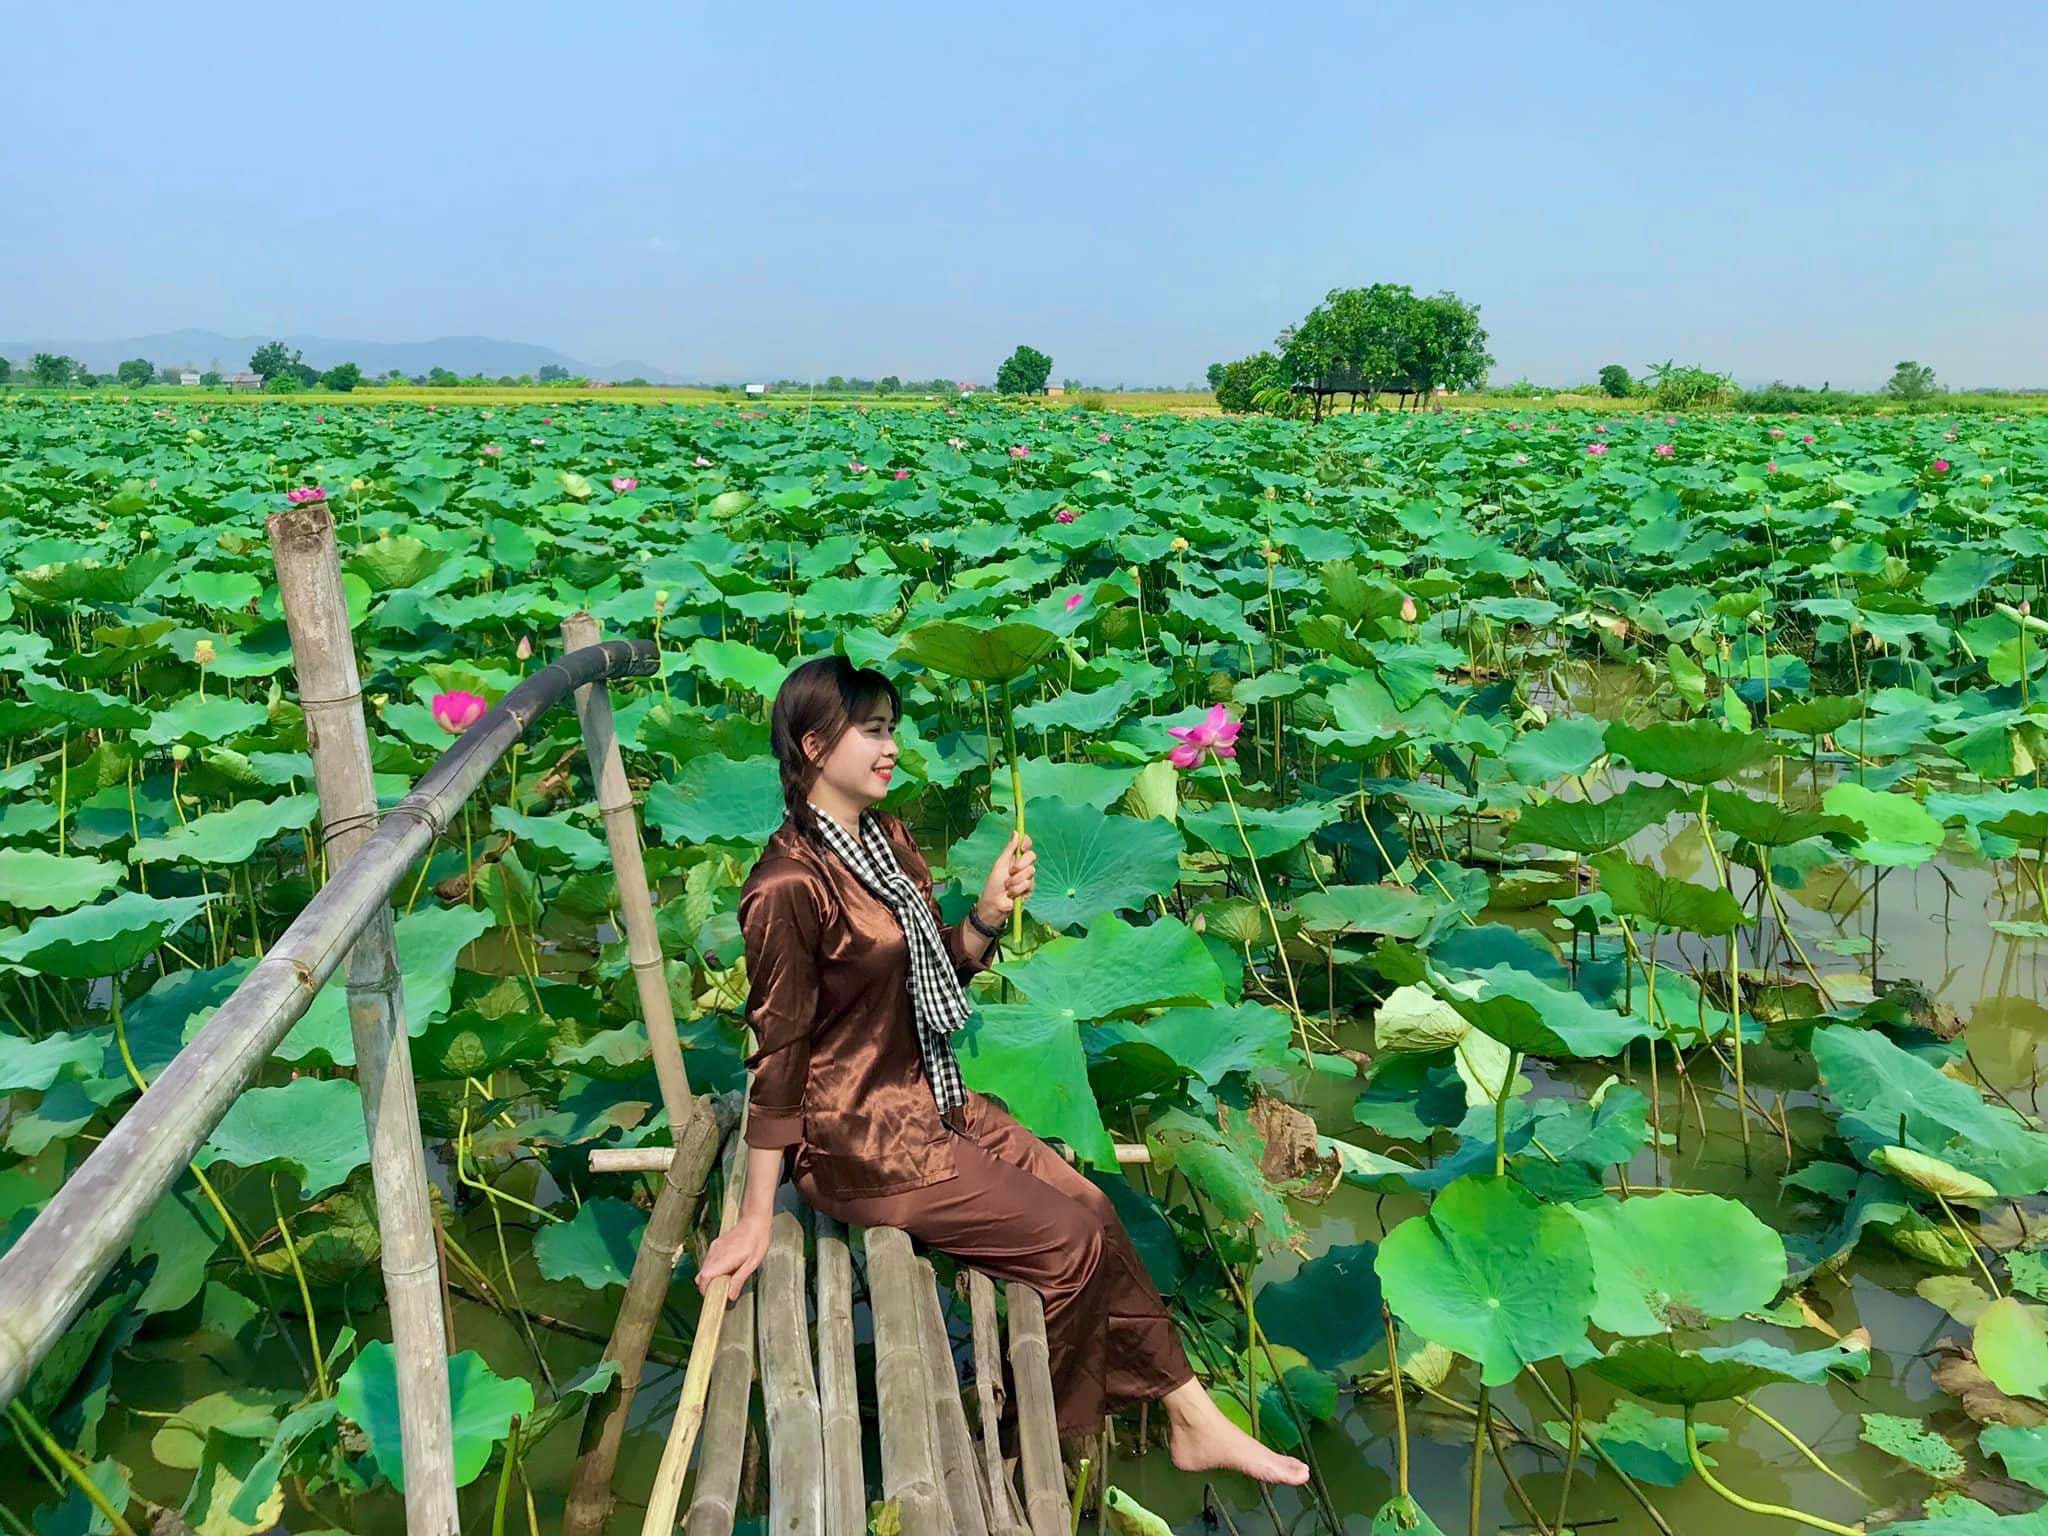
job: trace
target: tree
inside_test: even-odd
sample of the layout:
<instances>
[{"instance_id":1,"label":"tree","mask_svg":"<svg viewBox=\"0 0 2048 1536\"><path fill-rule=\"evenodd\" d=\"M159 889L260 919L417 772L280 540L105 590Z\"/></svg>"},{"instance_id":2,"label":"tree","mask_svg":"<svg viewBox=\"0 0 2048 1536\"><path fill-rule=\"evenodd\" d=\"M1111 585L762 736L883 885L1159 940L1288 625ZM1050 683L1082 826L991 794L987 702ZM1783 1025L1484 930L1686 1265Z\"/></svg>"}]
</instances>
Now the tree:
<instances>
[{"instance_id":1,"label":"tree","mask_svg":"<svg viewBox=\"0 0 2048 1536\"><path fill-rule=\"evenodd\" d=\"M207 370L201 374L201 386L207 388L219 388L223 382L222 375L216 370Z\"/></svg>"},{"instance_id":2,"label":"tree","mask_svg":"<svg viewBox=\"0 0 2048 1536\"><path fill-rule=\"evenodd\" d=\"M49 388L61 387L73 381L80 365L67 355L38 352L31 358L30 373L36 385Z\"/></svg>"},{"instance_id":3,"label":"tree","mask_svg":"<svg viewBox=\"0 0 2048 1536\"><path fill-rule=\"evenodd\" d=\"M1206 372L1207 385L1212 392L1220 392L1225 386L1228 370L1232 365L1224 363L1211 363Z\"/></svg>"},{"instance_id":4,"label":"tree","mask_svg":"<svg viewBox=\"0 0 2048 1536\"><path fill-rule=\"evenodd\" d=\"M146 359L136 358L121 362L115 372L120 383L130 388L140 388L151 383L156 373L155 366Z\"/></svg>"},{"instance_id":5,"label":"tree","mask_svg":"<svg viewBox=\"0 0 2048 1536\"><path fill-rule=\"evenodd\" d=\"M536 376L538 381L543 384L562 382L570 377L567 366L556 364L546 364L539 369Z\"/></svg>"},{"instance_id":6,"label":"tree","mask_svg":"<svg viewBox=\"0 0 2048 1536\"><path fill-rule=\"evenodd\" d=\"M249 361L249 369L261 377L266 387L272 386L276 379L289 372L295 375L302 360L298 350L288 348L280 341L272 341L257 349Z\"/></svg>"},{"instance_id":7,"label":"tree","mask_svg":"<svg viewBox=\"0 0 2048 1536\"><path fill-rule=\"evenodd\" d=\"M1257 397L1272 381L1279 360L1271 351L1261 351L1249 357L1225 364L1214 365L1212 386L1219 408L1229 414L1248 414L1258 409Z\"/></svg>"},{"instance_id":8,"label":"tree","mask_svg":"<svg viewBox=\"0 0 2048 1536\"><path fill-rule=\"evenodd\" d=\"M169 385L176 385L180 383L183 370L179 365L168 365L158 370L156 378L158 383Z\"/></svg>"},{"instance_id":9,"label":"tree","mask_svg":"<svg viewBox=\"0 0 2048 1536\"><path fill-rule=\"evenodd\" d=\"M1935 372L1932 367L1912 360L1899 361L1884 391L1899 399L1910 401L1922 399L1935 392Z\"/></svg>"},{"instance_id":10,"label":"tree","mask_svg":"<svg viewBox=\"0 0 2048 1536\"><path fill-rule=\"evenodd\" d=\"M1626 398L1634 391L1635 381L1627 368L1619 363L1602 366L1598 378L1600 387L1604 393L1613 398Z\"/></svg>"},{"instance_id":11,"label":"tree","mask_svg":"<svg viewBox=\"0 0 2048 1536\"><path fill-rule=\"evenodd\" d=\"M363 377L361 368L353 362L344 362L321 374L318 381L323 389L338 392L352 392L362 381Z\"/></svg>"},{"instance_id":12,"label":"tree","mask_svg":"<svg viewBox=\"0 0 2048 1536\"><path fill-rule=\"evenodd\" d=\"M1429 398L1436 388L1463 389L1481 384L1494 360L1485 347L1488 335L1480 324L1478 307L1459 300L1455 294L1445 291L1417 301L1409 313L1406 383L1412 385L1420 402Z\"/></svg>"},{"instance_id":13,"label":"tree","mask_svg":"<svg viewBox=\"0 0 2048 1536\"><path fill-rule=\"evenodd\" d=\"M902 385L898 376L890 375L882 378L876 382L875 391L877 395L884 396L893 395L901 390Z\"/></svg>"},{"instance_id":14,"label":"tree","mask_svg":"<svg viewBox=\"0 0 2048 1536\"><path fill-rule=\"evenodd\" d=\"M1002 394L1035 394L1045 391L1051 373L1052 359L1046 354L1028 345L1019 345L999 367L995 381L995 389Z\"/></svg>"},{"instance_id":15,"label":"tree","mask_svg":"<svg viewBox=\"0 0 2048 1536\"><path fill-rule=\"evenodd\" d=\"M12 363L4 357L0 357L0 385L3 385L9 381L12 373Z\"/></svg>"}]
</instances>

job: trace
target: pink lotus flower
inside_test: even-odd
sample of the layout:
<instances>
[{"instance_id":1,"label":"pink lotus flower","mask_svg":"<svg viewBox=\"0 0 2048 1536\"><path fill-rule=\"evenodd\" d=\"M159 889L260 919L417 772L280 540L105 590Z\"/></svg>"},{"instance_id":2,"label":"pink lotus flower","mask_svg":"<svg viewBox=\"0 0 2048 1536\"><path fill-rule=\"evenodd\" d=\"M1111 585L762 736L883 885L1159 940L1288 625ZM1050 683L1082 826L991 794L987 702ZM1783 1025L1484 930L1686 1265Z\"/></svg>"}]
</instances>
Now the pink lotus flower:
<instances>
[{"instance_id":1,"label":"pink lotus flower","mask_svg":"<svg viewBox=\"0 0 2048 1536\"><path fill-rule=\"evenodd\" d=\"M1062 507L1055 514L1055 521L1062 524L1071 524L1075 519L1075 514L1072 509Z\"/></svg>"},{"instance_id":2,"label":"pink lotus flower","mask_svg":"<svg viewBox=\"0 0 2048 1536\"><path fill-rule=\"evenodd\" d=\"M1412 595L1404 594L1400 610L1400 615L1403 622L1411 624L1416 623L1418 616L1418 608Z\"/></svg>"},{"instance_id":3,"label":"pink lotus flower","mask_svg":"<svg viewBox=\"0 0 2048 1536\"><path fill-rule=\"evenodd\" d=\"M700 454L695 457L694 463L695 467L711 467L712 461Z\"/></svg>"},{"instance_id":4,"label":"pink lotus flower","mask_svg":"<svg viewBox=\"0 0 2048 1536\"><path fill-rule=\"evenodd\" d=\"M892 479L899 481L909 478L911 472L906 468L898 468L893 473Z\"/></svg>"},{"instance_id":5,"label":"pink lotus flower","mask_svg":"<svg viewBox=\"0 0 2048 1536\"><path fill-rule=\"evenodd\" d=\"M1778 472L1778 467L1774 461L1768 461L1766 467L1767 474L1774 475Z\"/></svg>"},{"instance_id":6,"label":"pink lotus flower","mask_svg":"<svg viewBox=\"0 0 2048 1536\"><path fill-rule=\"evenodd\" d=\"M488 705L484 697L470 692L457 690L436 694L431 701L431 714L436 723L451 734L460 735L488 712Z\"/></svg>"},{"instance_id":7,"label":"pink lotus flower","mask_svg":"<svg viewBox=\"0 0 2048 1536\"><path fill-rule=\"evenodd\" d=\"M484 445L481 450L483 456L495 458L501 455L502 449L500 445L493 443Z\"/></svg>"},{"instance_id":8,"label":"pink lotus flower","mask_svg":"<svg viewBox=\"0 0 2048 1536\"><path fill-rule=\"evenodd\" d=\"M958 451L963 450L966 445L966 439L956 436L952 436L947 439L948 445Z\"/></svg>"},{"instance_id":9,"label":"pink lotus flower","mask_svg":"<svg viewBox=\"0 0 2048 1536\"><path fill-rule=\"evenodd\" d=\"M1931 468L1936 474L1946 473L1950 468L1950 462L1943 458L1937 458L1932 463Z\"/></svg>"},{"instance_id":10,"label":"pink lotus flower","mask_svg":"<svg viewBox=\"0 0 2048 1536\"><path fill-rule=\"evenodd\" d=\"M1028 447L1020 444L1012 445L1008 451L1011 458L1020 459L1028 457L1029 453Z\"/></svg>"},{"instance_id":11,"label":"pink lotus flower","mask_svg":"<svg viewBox=\"0 0 2048 1536\"><path fill-rule=\"evenodd\" d=\"M1652 451L1655 457L1663 459L1671 459L1674 455L1674 446L1668 442L1662 442L1655 445Z\"/></svg>"},{"instance_id":12,"label":"pink lotus flower","mask_svg":"<svg viewBox=\"0 0 2048 1536\"><path fill-rule=\"evenodd\" d=\"M1213 751L1218 757L1235 757L1234 743L1242 723L1231 719L1224 705L1218 704L1212 707L1201 723L1194 726L1168 728L1170 734L1182 743L1169 751L1168 758L1176 767L1187 768L1198 766L1206 752Z\"/></svg>"},{"instance_id":13,"label":"pink lotus flower","mask_svg":"<svg viewBox=\"0 0 2048 1536\"><path fill-rule=\"evenodd\" d=\"M1112 441L1111 434L1105 431L1097 433L1097 438L1098 442L1106 443Z\"/></svg>"},{"instance_id":14,"label":"pink lotus flower","mask_svg":"<svg viewBox=\"0 0 2048 1536\"><path fill-rule=\"evenodd\" d=\"M531 658L533 651L532 642L530 636L522 635L519 640L515 652L517 659L523 662Z\"/></svg>"},{"instance_id":15,"label":"pink lotus flower","mask_svg":"<svg viewBox=\"0 0 2048 1536\"><path fill-rule=\"evenodd\" d=\"M1777 427L1770 428L1768 434L1772 439L1782 439L1785 435L1784 429Z\"/></svg>"},{"instance_id":16,"label":"pink lotus flower","mask_svg":"<svg viewBox=\"0 0 2048 1536\"><path fill-rule=\"evenodd\" d=\"M1803 434L1800 440L1802 444L1810 444L1815 443L1816 439L1814 434Z\"/></svg>"},{"instance_id":17,"label":"pink lotus flower","mask_svg":"<svg viewBox=\"0 0 2048 1536\"><path fill-rule=\"evenodd\" d=\"M1944 439L1948 441L1953 441L1957 440L1957 433L1953 431L1944 432Z\"/></svg>"},{"instance_id":18,"label":"pink lotus flower","mask_svg":"<svg viewBox=\"0 0 2048 1536\"><path fill-rule=\"evenodd\" d=\"M1066 598L1065 607L1066 611L1071 612L1082 604L1086 600L1083 592L1077 591Z\"/></svg>"},{"instance_id":19,"label":"pink lotus flower","mask_svg":"<svg viewBox=\"0 0 2048 1536\"><path fill-rule=\"evenodd\" d=\"M638 482L636 478L628 476L620 476L611 478L610 485L614 492L622 495L637 489Z\"/></svg>"},{"instance_id":20,"label":"pink lotus flower","mask_svg":"<svg viewBox=\"0 0 2048 1536\"><path fill-rule=\"evenodd\" d=\"M316 416L316 423L324 423L326 419L323 413Z\"/></svg>"},{"instance_id":21,"label":"pink lotus flower","mask_svg":"<svg viewBox=\"0 0 2048 1536\"><path fill-rule=\"evenodd\" d=\"M2031 615L2031 609L2030 600L2023 597L2017 607L2017 611L2023 618Z\"/></svg>"},{"instance_id":22,"label":"pink lotus flower","mask_svg":"<svg viewBox=\"0 0 2048 1536\"><path fill-rule=\"evenodd\" d=\"M868 466L856 459L849 461L848 468L851 473L856 474L863 474L867 472Z\"/></svg>"},{"instance_id":23,"label":"pink lotus flower","mask_svg":"<svg viewBox=\"0 0 2048 1536\"><path fill-rule=\"evenodd\" d=\"M287 491L286 496L287 502L294 505L322 502L327 498L324 488L317 486L304 486Z\"/></svg>"},{"instance_id":24,"label":"pink lotus flower","mask_svg":"<svg viewBox=\"0 0 2048 1536\"><path fill-rule=\"evenodd\" d=\"M1514 462L1519 465L1527 465L1529 456L1525 453L1516 453Z\"/></svg>"},{"instance_id":25,"label":"pink lotus flower","mask_svg":"<svg viewBox=\"0 0 2048 1536\"><path fill-rule=\"evenodd\" d=\"M1507 424L1507 430L1512 431L1516 431L1522 429L1523 423L1516 421L1512 421Z\"/></svg>"},{"instance_id":26,"label":"pink lotus flower","mask_svg":"<svg viewBox=\"0 0 2048 1536\"><path fill-rule=\"evenodd\" d=\"M1668 426L1675 426L1677 423L1677 418L1674 416L1667 416L1664 423Z\"/></svg>"},{"instance_id":27,"label":"pink lotus flower","mask_svg":"<svg viewBox=\"0 0 2048 1536\"><path fill-rule=\"evenodd\" d=\"M544 426L551 425L551 417L542 417L540 424Z\"/></svg>"},{"instance_id":28,"label":"pink lotus flower","mask_svg":"<svg viewBox=\"0 0 2048 1536\"><path fill-rule=\"evenodd\" d=\"M1586 445L1586 453L1593 457L1604 457L1608 451L1608 445L1596 442Z\"/></svg>"},{"instance_id":29,"label":"pink lotus flower","mask_svg":"<svg viewBox=\"0 0 2048 1536\"><path fill-rule=\"evenodd\" d=\"M1605 434L1608 430L1607 426L1603 424L1596 424L1593 430L1597 434Z\"/></svg>"}]
</instances>

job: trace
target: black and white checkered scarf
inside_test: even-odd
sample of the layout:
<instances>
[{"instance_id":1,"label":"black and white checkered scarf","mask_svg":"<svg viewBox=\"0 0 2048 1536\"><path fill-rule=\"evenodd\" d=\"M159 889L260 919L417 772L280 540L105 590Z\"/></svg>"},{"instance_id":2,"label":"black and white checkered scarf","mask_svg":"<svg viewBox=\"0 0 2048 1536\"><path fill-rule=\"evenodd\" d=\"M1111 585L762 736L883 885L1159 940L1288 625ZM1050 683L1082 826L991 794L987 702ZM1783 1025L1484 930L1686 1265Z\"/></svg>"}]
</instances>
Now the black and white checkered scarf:
<instances>
[{"instance_id":1,"label":"black and white checkered scarf","mask_svg":"<svg viewBox=\"0 0 2048 1536\"><path fill-rule=\"evenodd\" d=\"M916 1031L927 1078L942 1119L947 1119L964 1103L965 1088L948 1035L962 1027L973 1011L922 891L902 868L877 818L866 809L861 812L858 844L832 816L810 802L824 840L870 891L890 907L906 935L909 952L909 983Z\"/></svg>"}]
</instances>

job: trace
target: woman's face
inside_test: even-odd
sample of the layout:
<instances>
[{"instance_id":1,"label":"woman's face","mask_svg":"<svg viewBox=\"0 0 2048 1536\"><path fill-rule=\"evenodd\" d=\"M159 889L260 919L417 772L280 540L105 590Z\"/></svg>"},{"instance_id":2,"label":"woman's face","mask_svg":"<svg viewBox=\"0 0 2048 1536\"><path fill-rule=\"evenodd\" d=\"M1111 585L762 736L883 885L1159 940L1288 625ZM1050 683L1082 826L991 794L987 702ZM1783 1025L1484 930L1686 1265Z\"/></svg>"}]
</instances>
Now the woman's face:
<instances>
[{"instance_id":1,"label":"woman's face","mask_svg":"<svg viewBox=\"0 0 2048 1536\"><path fill-rule=\"evenodd\" d=\"M890 700L884 695L855 713L856 717L824 760L819 785L828 786L852 806L863 808L881 801L888 793L897 757L896 720ZM817 751L816 734L806 738L806 749Z\"/></svg>"}]
</instances>

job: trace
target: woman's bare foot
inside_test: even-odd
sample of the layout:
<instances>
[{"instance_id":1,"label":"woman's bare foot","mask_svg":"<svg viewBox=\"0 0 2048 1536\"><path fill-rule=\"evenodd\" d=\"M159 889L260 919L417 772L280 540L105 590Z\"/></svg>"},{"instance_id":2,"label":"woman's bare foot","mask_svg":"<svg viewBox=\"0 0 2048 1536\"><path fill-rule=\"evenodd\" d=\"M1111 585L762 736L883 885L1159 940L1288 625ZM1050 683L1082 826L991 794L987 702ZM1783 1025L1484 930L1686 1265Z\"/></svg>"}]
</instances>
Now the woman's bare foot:
<instances>
[{"instance_id":1,"label":"woman's bare foot","mask_svg":"<svg viewBox=\"0 0 2048 1536\"><path fill-rule=\"evenodd\" d=\"M1271 1450L1227 1419L1197 1378L1189 1380L1162 1399L1170 1420L1170 1457L1177 1468L1185 1472L1219 1469L1235 1471L1265 1482L1300 1486L1308 1480L1310 1470L1304 1462Z\"/></svg>"}]
</instances>

